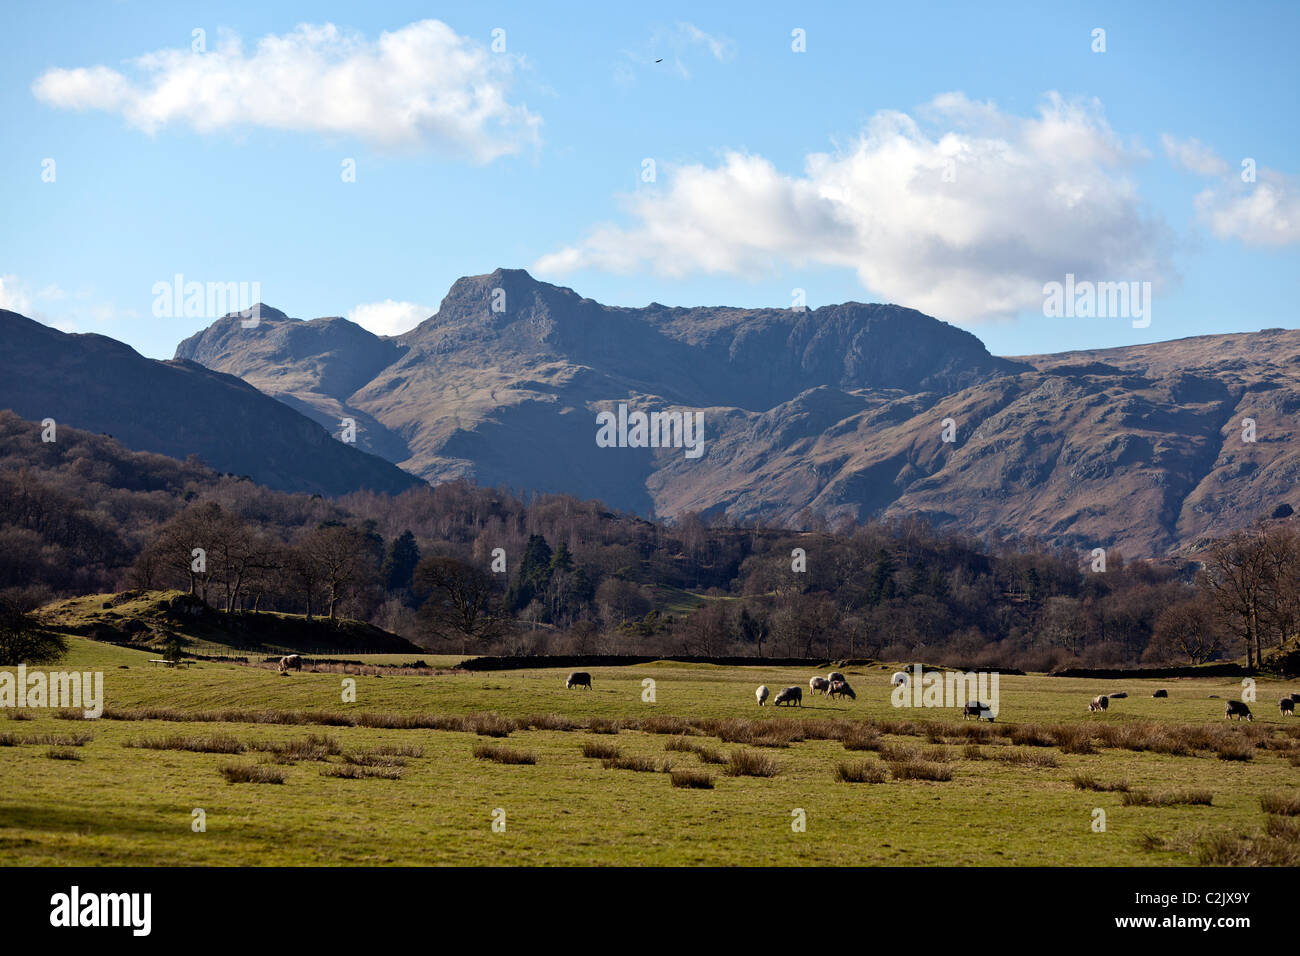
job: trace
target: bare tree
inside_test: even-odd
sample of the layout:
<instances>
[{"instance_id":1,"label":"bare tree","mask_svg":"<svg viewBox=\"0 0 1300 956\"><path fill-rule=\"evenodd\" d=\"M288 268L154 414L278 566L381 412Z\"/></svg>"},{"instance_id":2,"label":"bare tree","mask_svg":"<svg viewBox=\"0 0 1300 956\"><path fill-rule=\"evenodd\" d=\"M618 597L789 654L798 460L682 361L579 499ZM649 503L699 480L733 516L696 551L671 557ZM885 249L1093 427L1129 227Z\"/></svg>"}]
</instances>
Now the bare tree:
<instances>
[{"instance_id":1,"label":"bare tree","mask_svg":"<svg viewBox=\"0 0 1300 956\"><path fill-rule=\"evenodd\" d=\"M446 641L458 641L464 654L472 643L485 643L500 637L507 629L507 622L502 615L501 596L493 575L455 558L433 556L422 559L413 574L413 591L424 600L418 614L423 628L429 636Z\"/></svg>"}]
</instances>

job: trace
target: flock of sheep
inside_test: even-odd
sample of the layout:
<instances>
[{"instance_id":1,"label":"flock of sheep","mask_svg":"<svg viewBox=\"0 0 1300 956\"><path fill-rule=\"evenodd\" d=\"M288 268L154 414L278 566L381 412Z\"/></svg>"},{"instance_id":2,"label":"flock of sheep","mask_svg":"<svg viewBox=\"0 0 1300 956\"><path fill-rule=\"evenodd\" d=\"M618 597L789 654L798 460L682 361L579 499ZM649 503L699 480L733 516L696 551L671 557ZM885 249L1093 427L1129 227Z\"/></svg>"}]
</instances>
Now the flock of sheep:
<instances>
[{"instance_id":1,"label":"flock of sheep","mask_svg":"<svg viewBox=\"0 0 1300 956\"><path fill-rule=\"evenodd\" d=\"M825 677L815 676L809 679L810 696L821 692L831 699L846 697L856 701L856 694L841 672L835 671ZM802 706L803 690L796 684L780 690L773 701L774 705ZM1127 698L1126 691L1111 694L1094 696L1087 707L1090 713L1107 712L1111 700ZM981 702L970 702L963 706L963 719L969 718L994 720L989 707ZM1229 700L1226 704L1225 718L1253 720L1253 715L1245 702ZM592 684L590 673L577 671L569 674L565 688L584 687L590 691ZM1294 716L1296 703L1300 703L1300 692L1281 697L1278 708L1282 716ZM763 706L770 698L770 690L765 684L756 689L755 695L759 706ZM891 676L891 686L906 685L909 681L908 673L900 671ZM1168 690L1158 688L1151 696L1158 699L1168 698ZM286 668L286 658L280 662L282 673Z\"/></svg>"},{"instance_id":2,"label":"flock of sheep","mask_svg":"<svg viewBox=\"0 0 1300 956\"><path fill-rule=\"evenodd\" d=\"M1253 722L1253 713L1244 701L1227 700L1225 710L1225 719L1245 719ZM1121 692L1108 695L1100 695L1093 698L1088 706L1089 713L1103 712L1108 710L1110 700L1126 698L1128 693ZM1293 693L1281 698L1279 702L1279 711L1282 717L1294 715L1296 703L1300 703L1300 693ZM1152 693L1152 698L1163 699L1168 698L1168 692L1164 689L1158 689Z\"/></svg>"}]
</instances>

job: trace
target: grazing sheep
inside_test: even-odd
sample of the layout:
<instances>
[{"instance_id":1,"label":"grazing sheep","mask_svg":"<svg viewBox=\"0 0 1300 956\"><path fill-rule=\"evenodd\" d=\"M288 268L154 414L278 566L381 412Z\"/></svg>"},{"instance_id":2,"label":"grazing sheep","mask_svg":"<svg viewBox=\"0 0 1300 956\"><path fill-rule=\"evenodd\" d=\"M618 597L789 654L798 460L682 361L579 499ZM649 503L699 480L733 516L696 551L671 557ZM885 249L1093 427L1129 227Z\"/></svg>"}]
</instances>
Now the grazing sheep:
<instances>
[{"instance_id":1,"label":"grazing sheep","mask_svg":"<svg viewBox=\"0 0 1300 956\"><path fill-rule=\"evenodd\" d=\"M891 686L908 685L910 680L908 674L904 672L895 672L891 679Z\"/></svg>"},{"instance_id":2,"label":"grazing sheep","mask_svg":"<svg viewBox=\"0 0 1300 956\"><path fill-rule=\"evenodd\" d=\"M846 696L852 699L856 700L856 695L850 685L845 681L841 680L830 684L828 692L828 696L832 698L839 696Z\"/></svg>"},{"instance_id":3,"label":"grazing sheep","mask_svg":"<svg viewBox=\"0 0 1300 956\"><path fill-rule=\"evenodd\" d=\"M1107 711L1109 702L1108 697L1103 694L1093 698L1089 705L1089 712Z\"/></svg>"},{"instance_id":4,"label":"grazing sheep","mask_svg":"<svg viewBox=\"0 0 1300 956\"><path fill-rule=\"evenodd\" d=\"M832 684L838 681L845 683L846 679L842 673L836 671L830 673L827 677L828 684Z\"/></svg>"},{"instance_id":5,"label":"grazing sheep","mask_svg":"<svg viewBox=\"0 0 1300 956\"><path fill-rule=\"evenodd\" d=\"M778 706L784 703L788 705L793 704L801 707L802 695L802 689L798 686L791 686L785 688L778 693L774 701L774 705Z\"/></svg>"},{"instance_id":6,"label":"grazing sheep","mask_svg":"<svg viewBox=\"0 0 1300 956\"><path fill-rule=\"evenodd\" d=\"M992 723L994 719L992 713L991 708L977 701L970 702L963 706L963 720L974 717L977 721L982 718Z\"/></svg>"},{"instance_id":7,"label":"grazing sheep","mask_svg":"<svg viewBox=\"0 0 1300 956\"><path fill-rule=\"evenodd\" d=\"M1168 694L1167 690L1163 689L1158 689L1152 693L1152 698L1168 698Z\"/></svg>"},{"instance_id":8,"label":"grazing sheep","mask_svg":"<svg viewBox=\"0 0 1300 956\"><path fill-rule=\"evenodd\" d=\"M1289 696L1291 700L1296 703L1300 703L1300 693L1294 693Z\"/></svg>"},{"instance_id":9,"label":"grazing sheep","mask_svg":"<svg viewBox=\"0 0 1300 956\"><path fill-rule=\"evenodd\" d=\"M1279 705L1279 709L1281 716L1294 716L1295 702L1292 698L1288 697L1280 700Z\"/></svg>"},{"instance_id":10,"label":"grazing sheep","mask_svg":"<svg viewBox=\"0 0 1300 956\"><path fill-rule=\"evenodd\" d=\"M767 700L770 692L766 685L762 685L757 688L755 693L758 704L761 708Z\"/></svg>"},{"instance_id":11,"label":"grazing sheep","mask_svg":"<svg viewBox=\"0 0 1300 956\"><path fill-rule=\"evenodd\" d=\"M572 672L566 680L566 689L571 689L575 687L585 687L589 690L593 689L591 675L587 672Z\"/></svg>"},{"instance_id":12,"label":"grazing sheep","mask_svg":"<svg viewBox=\"0 0 1300 956\"><path fill-rule=\"evenodd\" d=\"M279 672L284 673L291 669L301 671L302 665L302 659L300 655L294 654L282 657L279 663Z\"/></svg>"},{"instance_id":13,"label":"grazing sheep","mask_svg":"<svg viewBox=\"0 0 1300 956\"><path fill-rule=\"evenodd\" d=\"M1240 701L1226 700L1225 716L1226 720L1235 717L1239 720L1244 718L1253 722L1253 715L1246 703Z\"/></svg>"},{"instance_id":14,"label":"grazing sheep","mask_svg":"<svg viewBox=\"0 0 1300 956\"><path fill-rule=\"evenodd\" d=\"M1128 697L1127 692L1119 692L1108 695L1110 699L1123 699Z\"/></svg>"},{"instance_id":15,"label":"grazing sheep","mask_svg":"<svg viewBox=\"0 0 1300 956\"><path fill-rule=\"evenodd\" d=\"M819 677L814 677L809 680L810 694L815 694L819 691L823 693L828 692L831 685L831 682L825 678Z\"/></svg>"}]
</instances>

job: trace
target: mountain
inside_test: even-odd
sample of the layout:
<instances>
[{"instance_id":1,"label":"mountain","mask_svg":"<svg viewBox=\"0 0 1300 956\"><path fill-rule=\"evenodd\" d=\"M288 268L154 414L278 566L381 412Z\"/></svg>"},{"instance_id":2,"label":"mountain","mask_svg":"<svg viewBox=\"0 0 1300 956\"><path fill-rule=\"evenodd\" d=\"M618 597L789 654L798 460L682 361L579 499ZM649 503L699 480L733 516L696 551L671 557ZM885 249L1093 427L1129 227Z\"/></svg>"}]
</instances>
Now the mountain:
<instances>
[{"instance_id":1,"label":"mountain","mask_svg":"<svg viewBox=\"0 0 1300 956\"><path fill-rule=\"evenodd\" d=\"M126 345L101 335L64 333L10 311L0 310L0 406L31 420L55 419L56 424L111 434L128 447L182 459L194 454L216 470L244 475L275 489L335 495L363 488L396 493L419 482L416 478L382 459L337 440L315 422L236 377L184 360L162 362L145 358Z\"/></svg>"},{"instance_id":2,"label":"mountain","mask_svg":"<svg viewBox=\"0 0 1300 956\"><path fill-rule=\"evenodd\" d=\"M434 315L401 337L378 337L339 317L300 321L263 306L263 323L248 331L231 315L180 344L176 357L230 373L328 425L355 417L361 446L432 482L466 476L482 484L571 493L644 514L675 516L690 512L760 520L917 515L974 533L1033 535L1073 548L1117 547L1130 556L1175 552L1299 501L1300 447L1293 422L1300 402L1300 332L1280 330L1187 339L1145 346L1010 359L991 356L976 336L918 312L893 305L847 303L812 310L606 306L514 269L457 280ZM704 454L693 459L680 448L599 447L596 415L621 403L636 411L689 410L704 415ZM1242 441L1242 418L1255 419L1257 442Z\"/></svg>"}]
</instances>

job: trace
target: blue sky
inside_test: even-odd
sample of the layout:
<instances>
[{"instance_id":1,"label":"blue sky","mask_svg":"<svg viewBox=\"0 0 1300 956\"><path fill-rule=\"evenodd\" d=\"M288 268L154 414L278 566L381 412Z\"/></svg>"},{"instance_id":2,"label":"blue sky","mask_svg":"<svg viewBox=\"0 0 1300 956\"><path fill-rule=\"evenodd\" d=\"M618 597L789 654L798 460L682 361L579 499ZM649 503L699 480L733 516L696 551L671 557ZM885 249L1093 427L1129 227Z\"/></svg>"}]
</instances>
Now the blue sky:
<instances>
[{"instance_id":1,"label":"blue sky","mask_svg":"<svg viewBox=\"0 0 1300 956\"><path fill-rule=\"evenodd\" d=\"M812 307L848 300L900 302L962 325L1000 355L1108 346L1296 324L1300 214L1298 4L1108 4L565 4L161 4L122 3L5 4L0 14L0 102L6 146L0 153L0 303L65 330L103 332L158 358L214 317L156 317L154 285L171 280L260 283L261 299L295 316L350 315L377 331L399 331L431 313L456 277L516 266L609 304L788 306L798 288ZM1135 329L1127 317L1046 318L1041 287L1069 272L1085 280L1153 283L1150 326ZM1242 160L1254 162L1256 180L1242 182ZM1093 51L1095 28L1105 29L1105 52ZM355 183L342 179L344 161L355 160ZM193 30L205 30L203 52L193 52ZM804 30L806 50L794 51L793 30Z\"/></svg>"}]
</instances>

